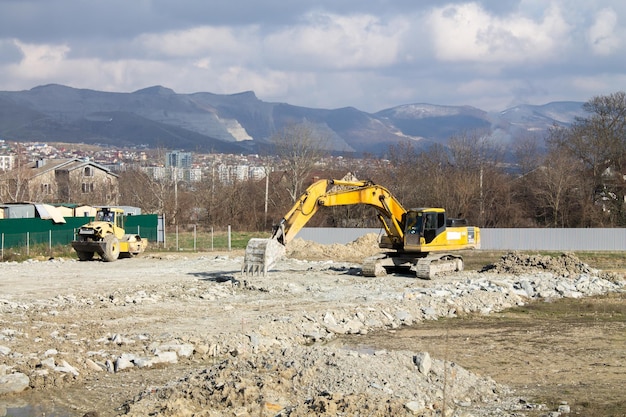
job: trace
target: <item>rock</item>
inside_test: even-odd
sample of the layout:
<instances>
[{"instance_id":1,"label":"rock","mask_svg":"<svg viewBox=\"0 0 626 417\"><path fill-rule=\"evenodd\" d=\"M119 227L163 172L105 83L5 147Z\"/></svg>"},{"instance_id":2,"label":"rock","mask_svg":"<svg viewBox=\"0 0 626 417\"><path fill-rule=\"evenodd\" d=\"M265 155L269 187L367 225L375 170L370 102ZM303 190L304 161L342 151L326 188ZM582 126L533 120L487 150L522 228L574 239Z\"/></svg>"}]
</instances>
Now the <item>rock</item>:
<instances>
[{"instance_id":1,"label":"rock","mask_svg":"<svg viewBox=\"0 0 626 417\"><path fill-rule=\"evenodd\" d=\"M70 373L75 376L78 376L79 374L78 370L74 367L70 365L67 361L63 360L62 360L59 366L55 367L54 369L59 372L66 373Z\"/></svg>"},{"instance_id":2,"label":"rock","mask_svg":"<svg viewBox=\"0 0 626 417\"><path fill-rule=\"evenodd\" d=\"M85 364L86 365L88 369L99 372L104 370L102 367L92 360L90 359L86 359Z\"/></svg>"},{"instance_id":3,"label":"rock","mask_svg":"<svg viewBox=\"0 0 626 417\"><path fill-rule=\"evenodd\" d=\"M121 356L116 359L114 366L114 371L117 372L134 367L133 359L134 360L135 360L135 356L130 354L122 354Z\"/></svg>"},{"instance_id":4,"label":"rock","mask_svg":"<svg viewBox=\"0 0 626 417\"><path fill-rule=\"evenodd\" d=\"M413 322L413 318L409 312L402 310L400 310L396 312L396 318L402 323L410 326Z\"/></svg>"},{"instance_id":5,"label":"rock","mask_svg":"<svg viewBox=\"0 0 626 417\"><path fill-rule=\"evenodd\" d=\"M414 356L413 359L414 364L417 366L419 372L425 375L429 373L432 365L432 361L429 352L423 352Z\"/></svg>"},{"instance_id":6,"label":"rock","mask_svg":"<svg viewBox=\"0 0 626 417\"><path fill-rule=\"evenodd\" d=\"M150 358L141 357L133 359L133 363L136 367L141 368L151 367L153 366L155 362L155 358Z\"/></svg>"},{"instance_id":7,"label":"rock","mask_svg":"<svg viewBox=\"0 0 626 417\"><path fill-rule=\"evenodd\" d=\"M323 322L324 324L332 326L337 326L337 323L332 313L328 312L324 315Z\"/></svg>"},{"instance_id":8,"label":"rock","mask_svg":"<svg viewBox=\"0 0 626 417\"><path fill-rule=\"evenodd\" d=\"M416 400L408 402L405 405L406 410L410 412L411 414L416 415L417 415L424 411L426 407L423 401L419 401Z\"/></svg>"},{"instance_id":9,"label":"rock","mask_svg":"<svg viewBox=\"0 0 626 417\"><path fill-rule=\"evenodd\" d=\"M44 352L44 356L53 356L58 354L58 351L55 349L49 349Z\"/></svg>"},{"instance_id":10,"label":"rock","mask_svg":"<svg viewBox=\"0 0 626 417\"><path fill-rule=\"evenodd\" d=\"M360 333L363 327L363 323L360 320L356 319L352 319L345 323L343 327L344 327L345 333L350 334L356 334Z\"/></svg>"},{"instance_id":11,"label":"rock","mask_svg":"<svg viewBox=\"0 0 626 417\"><path fill-rule=\"evenodd\" d=\"M0 395L5 394L18 393L23 391L29 387L30 381L29 377L22 373L17 372L12 374L4 375L0 375Z\"/></svg>"},{"instance_id":12,"label":"rock","mask_svg":"<svg viewBox=\"0 0 626 417\"><path fill-rule=\"evenodd\" d=\"M521 288L523 289L527 297L531 298L535 295L535 291L533 285L527 280L522 280L520 283Z\"/></svg>"},{"instance_id":13,"label":"rock","mask_svg":"<svg viewBox=\"0 0 626 417\"><path fill-rule=\"evenodd\" d=\"M172 343L170 344L165 344L159 345L154 349L154 353L158 355L159 353L164 352L173 352L181 357L191 357L194 351L194 346L191 344L180 344Z\"/></svg>"},{"instance_id":14,"label":"rock","mask_svg":"<svg viewBox=\"0 0 626 417\"><path fill-rule=\"evenodd\" d=\"M177 357L178 359L176 352L170 351L166 351L168 352L160 352L156 354L157 358L157 360L155 360L155 363L166 363L173 364L177 363Z\"/></svg>"},{"instance_id":15,"label":"rock","mask_svg":"<svg viewBox=\"0 0 626 417\"><path fill-rule=\"evenodd\" d=\"M116 334L112 336L110 340L111 342L121 346L122 345L130 344L134 343L134 341L119 334Z\"/></svg>"},{"instance_id":16,"label":"rock","mask_svg":"<svg viewBox=\"0 0 626 417\"><path fill-rule=\"evenodd\" d=\"M11 350L10 348L6 346L1 346L0 344L0 355L10 355L8 354L12 351Z\"/></svg>"},{"instance_id":17,"label":"rock","mask_svg":"<svg viewBox=\"0 0 626 417\"><path fill-rule=\"evenodd\" d=\"M258 336L256 333L252 333L248 335L251 344L254 350L258 349L260 342L259 334Z\"/></svg>"},{"instance_id":18,"label":"rock","mask_svg":"<svg viewBox=\"0 0 626 417\"><path fill-rule=\"evenodd\" d=\"M570 413L571 411L570 407L567 403L564 403L560 404L557 410L560 413Z\"/></svg>"},{"instance_id":19,"label":"rock","mask_svg":"<svg viewBox=\"0 0 626 417\"><path fill-rule=\"evenodd\" d=\"M207 344L199 344L195 346L195 352L202 356L206 355L209 351L209 345Z\"/></svg>"},{"instance_id":20,"label":"rock","mask_svg":"<svg viewBox=\"0 0 626 417\"><path fill-rule=\"evenodd\" d=\"M56 367L56 363L54 358L53 357L49 357L41 361L41 365L47 367L51 369L53 369Z\"/></svg>"},{"instance_id":21,"label":"rock","mask_svg":"<svg viewBox=\"0 0 626 417\"><path fill-rule=\"evenodd\" d=\"M318 331L311 331L304 333L303 336L304 337L311 342L316 342L322 340L323 338L320 332Z\"/></svg>"}]
</instances>

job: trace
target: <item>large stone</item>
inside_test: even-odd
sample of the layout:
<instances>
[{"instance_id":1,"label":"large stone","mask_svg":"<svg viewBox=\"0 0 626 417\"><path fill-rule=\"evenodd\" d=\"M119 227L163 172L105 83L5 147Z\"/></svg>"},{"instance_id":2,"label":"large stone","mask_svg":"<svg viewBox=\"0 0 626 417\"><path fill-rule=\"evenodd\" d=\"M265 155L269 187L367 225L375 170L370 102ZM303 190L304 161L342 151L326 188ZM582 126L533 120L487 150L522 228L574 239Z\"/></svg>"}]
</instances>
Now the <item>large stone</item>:
<instances>
[{"instance_id":1,"label":"large stone","mask_svg":"<svg viewBox=\"0 0 626 417\"><path fill-rule=\"evenodd\" d=\"M328 312L324 315L323 322L324 324L332 326L336 326L337 324L337 323L332 313Z\"/></svg>"},{"instance_id":2,"label":"large stone","mask_svg":"<svg viewBox=\"0 0 626 417\"><path fill-rule=\"evenodd\" d=\"M413 415L417 415L422 413L425 409L425 405L423 401L419 401L415 400L413 401L407 402L405 405L405 409Z\"/></svg>"},{"instance_id":3,"label":"large stone","mask_svg":"<svg viewBox=\"0 0 626 417\"><path fill-rule=\"evenodd\" d=\"M57 366L54 358L52 357L47 357L47 358L42 360L41 363L41 365L51 369L53 369Z\"/></svg>"},{"instance_id":4,"label":"large stone","mask_svg":"<svg viewBox=\"0 0 626 417\"><path fill-rule=\"evenodd\" d=\"M160 352L156 354L156 357L154 361L156 363L166 363L173 364L177 363L177 357L178 359L176 352L170 351L166 351L168 352Z\"/></svg>"},{"instance_id":5,"label":"large stone","mask_svg":"<svg viewBox=\"0 0 626 417\"><path fill-rule=\"evenodd\" d=\"M133 362L136 358L134 355L125 353L116 359L114 367L115 372L117 372L134 367L134 363Z\"/></svg>"},{"instance_id":6,"label":"large stone","mask_svg":"<svg viewBox=\"0 0 626 417\"><path fill-rule=\"evenodd\" d=\"M398 310L396 313L396 317L402 324L407 325L411 325L413 322L413 318L410 313L404 310Z\"/></svg>"},{"instance_id":7,"label":"large stone","mask_svg":"<svg viewBox=\"0 0 626 417\"><path fill-rule=\"evenodd\" d=\"M430 356L428 352L423 352L414 356L413 359L414 364L417 366L419 372L425 375L429 373L432 365L432 361Z\"/></svg>"},{"instance_id":8,"label":"large stone","mask_svg":"<svg viewBox=\"0 0 626 417\"><path fill-rule=\"evenodd\" d=\"M152 367L154 365L155 361L155 357L150 358L142 357L138 357L133 360L134 365L140 368Z\"/></svg>"},{"instance_id":9,"label":"large stone","mask_svg":"<svg viewBox=\"0 0 626 417\"><path fill-rule=\"evenodd\" d=\"M183 357L189 357L193 356L194 348L193 344L185 343L181 344L173 343L168 344L163 344L158 346L153 352L157 355L163 352L175 352L178 356Z\"/></svg>"},{"instance_id":10,"label":"large stone","mask_svg":"<svg viewBox=\"0 0 626 417\"><path fill-rule=\"evenodd\" d=\"M62 360L59 366L55 367L54 369L59 372L66 373L70 373L74 375L74 376L78 376L79 374L78 370L67 362L68 361Z\"/></svg>"},{"instance_id":11,"label":"large stone","mask_svg":"<svg viewBox=\"0 0 626 417\"><path fill-rule=\"evenodd\" d=\"M102 367L92 360L90 359L86 359L85 364L88 369L99 372L104 370Z\"/></svg>"},{"instance_id":12,"label":"large stone","mask_svg":"<svg viewBox=\"0 0 626 417\"><path fill-rule=\"evenodd\" d=\"M29 377L22 373L17 372L12 374L4 375L0 375L0 395L3 394L18 393L23 391L29 387L30 381Z\"/></svg>"}]
</instances>

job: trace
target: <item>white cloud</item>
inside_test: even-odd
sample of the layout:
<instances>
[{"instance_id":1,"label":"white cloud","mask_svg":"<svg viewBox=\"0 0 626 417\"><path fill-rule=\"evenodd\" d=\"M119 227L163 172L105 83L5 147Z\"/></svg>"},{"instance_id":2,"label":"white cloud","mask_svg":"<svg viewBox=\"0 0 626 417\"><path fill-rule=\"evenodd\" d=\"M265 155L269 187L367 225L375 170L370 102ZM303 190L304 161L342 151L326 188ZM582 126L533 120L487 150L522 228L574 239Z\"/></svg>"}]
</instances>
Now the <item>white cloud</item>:
<instances>
[{"instance_id":1,"label":"white cloud","mask_svg":"<svg viewBox=\"0 0 626 417\"><path fill-rule=\"evenodd\" d=\"M182 30L159 33L149 33L138 36L134 42L136 46L143 49L146 55L168 58L196 58L209 55L215 55L232 57L233 55L250 53L254 51L257 35L255 27L238 28L228 27L200 26Z\"/></svg>"},{"instance_id":2,"label":"white cloud","mask_svg":"<svg viewBox=\"0 0 626 417\"><path fill-rule=\"evenodd\" d=\"M52 2L41 2L36 9L24 9L23 2L0 2L0 90L26 89L49 83L112 91L132 91L158 83L181 93L204 91L229 94L252 89L263 100L326 108L349 106L371 111L402 103L469 104L495 111L512 102L542 103L552 99L585 100L594 95L608 93L623 84L626 5L622 0L522 0L511 2L492 0L438 0L403 2L313 2L315 9L305 2L285 3L263 0L247 0L221 7L194 0L174 9L149 1L138 6L115 0L116 7L99 8L86 2L77 13L60 13ZM241 7L250 8L242 15Z\"/></svg>"},{"instance_id":3,"label":"white cloud","mask_svg":"<svg viewBox=\"0 0 626 417\"><path fill-rule=\"evenodd\" d=\"M29 79L38 79L56 75L63 68L67 53L71 50L67 44L52 45L54 44L34 44L17 41L15 43L22 53L22 58L20 62L11 66L20 76Z\"/></svg>"},{"instance_id":4,"label":"white cloud","mask_svg":"<svg viewBox=\"0 0 626 417\"><path fill-rule=\"evenodd\" d=\"M617 16L615 11L610 8L604 8L596 13L593 24L589 29L587 35L592 51L598 55L608 55L615 51L620 45L620 37L616 34L617 24Z\"/></svg>"},{"instance_id":5,"label":"white cloud","mask_svg":"<svg viewBox=\"0 0 626 417\"><path fill-rule=\"evenodd\" d=\"M549 7L544 13L541 20L537 21L518 13L501 17L491 14L476 2L456 5L450 5L433 9L428 22L432 32L434 55L442 61L471 61L485 63L515 64L524 61L554 59L558 51L568 44L567 37L570 29L556 6Z\"/></svg>"},{"instance_id":6,"label":"white cloud","mask_svg":"<svg viewBox=\"0 0 626 417\"><path fill-rule=\"evenodd\" d=\"M310 14L302 25L287 27L268 35L264 40L265 51L273 62L295 68L321 68L329 70L352 68L376 68L389 66L397 62L399 45L409 23L400 17L386 22L382 21L377 17L365 14L355 15L339 15L319 12Z\"/></svg>"}]
</instances>

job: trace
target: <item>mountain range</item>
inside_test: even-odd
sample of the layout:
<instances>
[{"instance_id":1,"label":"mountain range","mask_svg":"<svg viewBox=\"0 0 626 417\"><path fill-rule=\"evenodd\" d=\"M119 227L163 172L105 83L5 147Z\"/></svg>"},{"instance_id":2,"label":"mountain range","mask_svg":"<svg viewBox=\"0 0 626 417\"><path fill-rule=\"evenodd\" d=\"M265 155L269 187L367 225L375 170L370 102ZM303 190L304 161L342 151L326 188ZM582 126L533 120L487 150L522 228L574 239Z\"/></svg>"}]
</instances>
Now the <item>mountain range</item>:
<instances>
[{"instance_id":1,"label":"mountain range","mask_svg":"<svg viewBox=\"0 0 626 417\"><path fill-rule=\"evenodd\" d=\"M0 139L22 142L30 141L82 143L127 147L147 146L201 152L232 153L257 153L269 144L273 135L291 124L308 123L320 137L328 151L342 155L361 154L385 155L391 145L409 140L422 147L445 142L452 136L472 132L491 135L494 139L507 144L523 136L544 134L549 127L555 125L567 126L584 114L582 102L554 102L543 105L521 105L498 112L489 112L470 106L450 106L426 104L408 104L370 113L351 107L335 109L317 109L260 101L252 91L226 95L204 92L180 94L161 86L150 87L130 93L105 92L52 84L21 91L0 91Z\"/></svg>"}]
</instances>

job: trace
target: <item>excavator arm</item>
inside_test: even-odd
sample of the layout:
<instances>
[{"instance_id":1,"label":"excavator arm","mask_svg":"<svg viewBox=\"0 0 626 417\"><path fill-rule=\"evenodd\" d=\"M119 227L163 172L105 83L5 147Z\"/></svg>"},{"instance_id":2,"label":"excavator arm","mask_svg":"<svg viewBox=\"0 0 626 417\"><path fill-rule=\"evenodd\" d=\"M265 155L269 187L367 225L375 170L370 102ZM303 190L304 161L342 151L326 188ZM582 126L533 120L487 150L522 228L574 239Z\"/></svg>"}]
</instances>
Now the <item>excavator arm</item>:
<instances>
[{"instance_id":1,"label":"excavator arm","mask_svg":"<svg viewBox=\"0 0 626 417\"><path fill-rule=\"evenodd\" d=\"M406 211L397 199L385 188L368 181L356 181L330 180L326 179L315 182L303 193L275 228L271 239L251 239L247 245L242 272L247 273L265 273L285 252L284 246L292 240L321 207L363 204L377 208L379 218L389 238L393 244L402 245L404 237L404 229L403 224Z\"/></svg>"},{"instance_id":2,"label":"excavator arm","mask_svg":"<svg viewBox=\"0 0 626 417\"><path fill-rule=\"evenodd\" d=\"M391 241L401 242L404 236L403 217L406 211L400 203L386 188L368 181L320 180L309 187L279 223L273 237L284 245L290 242L312 217L316 214L320 207L325 207L362 204L368 205L376 208L378 212L378 217Z\"/></svg>"}]
</instances>

